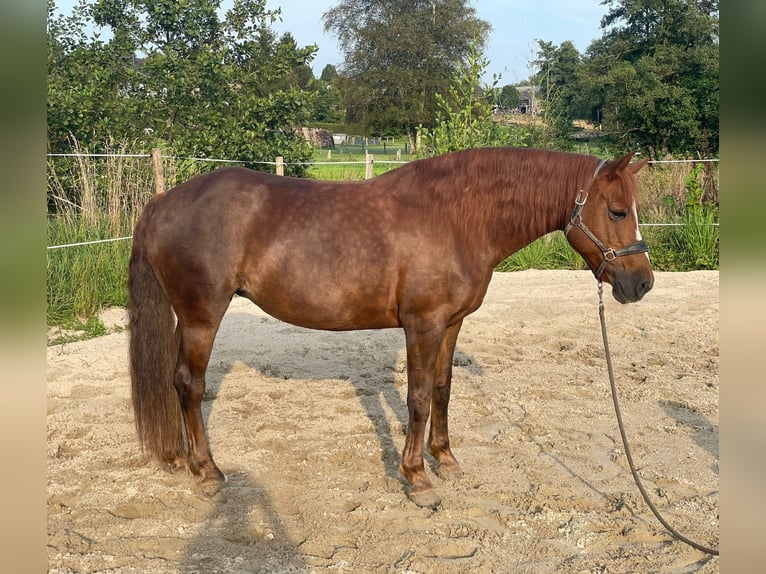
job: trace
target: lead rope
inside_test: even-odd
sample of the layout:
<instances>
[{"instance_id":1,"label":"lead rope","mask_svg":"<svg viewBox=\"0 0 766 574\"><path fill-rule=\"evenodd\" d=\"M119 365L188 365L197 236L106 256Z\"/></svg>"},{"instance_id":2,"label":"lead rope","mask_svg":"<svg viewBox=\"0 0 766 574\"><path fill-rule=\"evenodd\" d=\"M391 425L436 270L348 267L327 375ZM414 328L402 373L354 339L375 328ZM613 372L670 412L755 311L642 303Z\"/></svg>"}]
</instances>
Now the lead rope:
<instances>
[{"instance_id":1,"label":"lead rope","mask_svg":"<svg viewBox=\"0 0 766 574\"><path fill-rule=\"evenodd\" d=\"M599 306L599 314L612 396L619 429L626 457L635 482L644 500L652 512L662 525L677 539L705 553L718 556L720 551L699 544L682 535L665 520L650 499L637 473L629 446L619 405L608 340L604 313L603 292L603 284L599 279L598 284Z\"/></svg>"}]
</instances>

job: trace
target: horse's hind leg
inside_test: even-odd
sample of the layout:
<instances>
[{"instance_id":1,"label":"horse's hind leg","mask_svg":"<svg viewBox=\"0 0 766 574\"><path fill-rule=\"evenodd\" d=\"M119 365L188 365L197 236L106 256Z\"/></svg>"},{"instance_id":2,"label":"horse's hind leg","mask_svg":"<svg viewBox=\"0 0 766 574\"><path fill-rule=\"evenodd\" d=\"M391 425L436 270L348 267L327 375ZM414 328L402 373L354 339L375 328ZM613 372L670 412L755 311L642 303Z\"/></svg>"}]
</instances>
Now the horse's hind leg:
<instances>
[{"instance_id":1,"label":"horse's hind leg","mask_svg":"<svg viewBox=\"0 0 766 574\"><path fill-rule=\"evenodd\" d=\"M181 405L188 443L188 464L192 473L201 477L201 487L206 494L211 495L216 493L226 478L213 461L206 435L201 409L201 404L206 385L205 374L220 320L209 322L188 323L179 319L178 327L180 338L179 354L174 381Z\"/></svg>"},{"instance_id":2,"label":"horse's hind leg","mask_svg":"<svg viewBox=\"0 0 766 574\"><path fill-rule=\"evenodd\" d=\"M451 451L448 432L448 406L450 398L452 374L452 366L454 352L459 331L462 325L462 320L447 328L439 350L435 372L431 411L431 419L428 443L429 451L439 464L436 471L439 476L445 479L455 479L461 477L462 471L459 463Z\"/></svg>"}]
</instances>

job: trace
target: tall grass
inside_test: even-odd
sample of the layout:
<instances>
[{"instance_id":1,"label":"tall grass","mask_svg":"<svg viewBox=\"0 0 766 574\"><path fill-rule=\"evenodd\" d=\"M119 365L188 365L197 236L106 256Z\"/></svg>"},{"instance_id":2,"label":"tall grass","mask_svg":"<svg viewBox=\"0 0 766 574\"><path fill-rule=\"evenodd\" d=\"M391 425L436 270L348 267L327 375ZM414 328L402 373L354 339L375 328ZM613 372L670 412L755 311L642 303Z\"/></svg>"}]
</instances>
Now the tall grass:
<instances>
[{"instance_id":1,"label":"tall grass","mask_svg":"<svg viewBox=\"0 0 766 574\"><path fill-rule=\"evenodd\" d=\"M49 246L63 245L129 236L142 207L153 194L153 176L148 160L115 156L102 159L83 157L50 159L48 163L48 207L47 240ZM106 306L126 304L127 264L130 250L130 240L47 250L47 321L49 325L59 325L71 329L98 332L101 327L96 316L100 309ZM128 143L109 147L114 154L129 154ZM75 153L85 153L75 141L72 148Z\"/></svg>"},{"instance_id":2,"label":"tall grass","mask_svg":"<svg viewBox=\"0 0 766 574\"><path fill-rule=\"evenodd\" d=\"M154 192L154 181L149 158L103 157L51 158L48 164L48 246L129 236L143 207ZM659 270L718 269L719 231L716 225L718 210L718 169L707 164L692 168L687 164L661 164L639 171L642 194L641 217L643 222L680 223L681 227L643 227L642 233L647 241L654 266ZM131 242L127 240L47 251L47 324L82 330L89 336L104 331L97 314L103 307L126 304L127 265ZM528 269L587 269L584 261L569 245L562 233L556 232L539 239L505 260L497 269L504 271ZM186 160L164 160L166 186L171 187L217 165ZM358 180L364 177L364 165L316 165L308 170L311 177L338 180ZM348 147L333 150L331 162L364 161L365 149ZM388 146L386 155L381 148L370 150L378 160L396 158L396 146ZM109 148L116 154L131 153L131 144L124 142ZM375 176L398 166L376 163L374 169ZM327 150L316 150L314 160L327 162ZM73 152L85 152L73 141Z\"/></svg>"},{"instance_id":3,"label":"tall grass","mask_svg":"<svg viewBox=\"0 0 766 574\"><path fill-rule=\"evenodd\" d=\"M533 269L570 269L575 270L588 268L584 261L576 251L571 247L562 233L555 232L546 235L533 242L515 253L502 262L497 268L498 271L515 271Z\"/></svg>"},{"instance_id":4,"label":"tall grass","mask_svg":"<svg viewBox=\"0 0 766 574\"><path fill-rule=\"evenodd\" d=\"M655 208L664 219L679 224L677 227L652 228L646 237L655 267L665 270L717 269L719 265L719 242L717 170L713 171L710 167L698 164L689 169L688 165L681 181L673 189L676 193L663 195ZM711 182L711 176L716 179Z\"/></svg>"}]
</instances>

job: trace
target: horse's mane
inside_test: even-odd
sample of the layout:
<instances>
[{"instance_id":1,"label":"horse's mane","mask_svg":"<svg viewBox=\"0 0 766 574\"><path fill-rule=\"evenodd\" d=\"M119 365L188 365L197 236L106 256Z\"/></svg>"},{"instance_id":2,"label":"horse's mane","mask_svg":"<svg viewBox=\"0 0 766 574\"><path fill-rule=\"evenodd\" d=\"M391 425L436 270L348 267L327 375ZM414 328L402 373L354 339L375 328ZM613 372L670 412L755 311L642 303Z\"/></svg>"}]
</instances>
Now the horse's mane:
<instances>
[{"instance_id":1,"label":"horse's mane","mask_svg":"<svg viewBox=\"0 0 766 574\"><path fill-rule=\"evenodd\" d=\"M555 229L563 226L566 215L570 213L576 192L588 184L598 163L594 156L527 148L481 148L456 152L432 158L412 162L390 174L400 180L394 187L411 201L423 202L441 218L458 224L468 232L486 231L490 240L496 234L507 235L508 229L488 230L487 226L499 221L516 227L515 231L525 238L537 234L539 229ZM498 209L506 216L498 217Z\"/></svg>"}]
</instances>

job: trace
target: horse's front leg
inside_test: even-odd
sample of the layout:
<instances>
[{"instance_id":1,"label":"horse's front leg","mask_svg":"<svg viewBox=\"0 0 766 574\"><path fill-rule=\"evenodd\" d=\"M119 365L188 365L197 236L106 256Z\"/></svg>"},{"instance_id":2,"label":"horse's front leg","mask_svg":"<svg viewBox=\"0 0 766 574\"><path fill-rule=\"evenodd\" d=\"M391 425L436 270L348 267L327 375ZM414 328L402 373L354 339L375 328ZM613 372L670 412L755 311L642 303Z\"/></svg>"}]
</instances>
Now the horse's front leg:
<instances>
[{"instance_id":1,"label":"horse's front leg","mask_svg":"<svg viewBox=\"0 0 766 574\"><path fill-rule=\"evenodd\" d=\"M448 327L440 347L436 365L431 410L431 419L428 446L430 454L438 461L437 474L444 479L457 479L463 474L459 463L451 451L448 430L448 407L450 398L453 360L457 339L462 324L462 320Z\"/></svg>"},{"instance_id":2,"label":"horse's front leg","mask_svg":"<svg viewBox=\"0 0 766 574\"><path fill-rule=\"evenodd\" d=\"M416 325L410 328L406 326L408 389L407 401L409 416L409 421L400 468L400 472L407 482L409 498L419 506L434 508L439 504L440 500L425 472L423 457L425 430L431 406L435 368L444 333L444 328L421 329Z\"/></svg>"}]
</instances>

